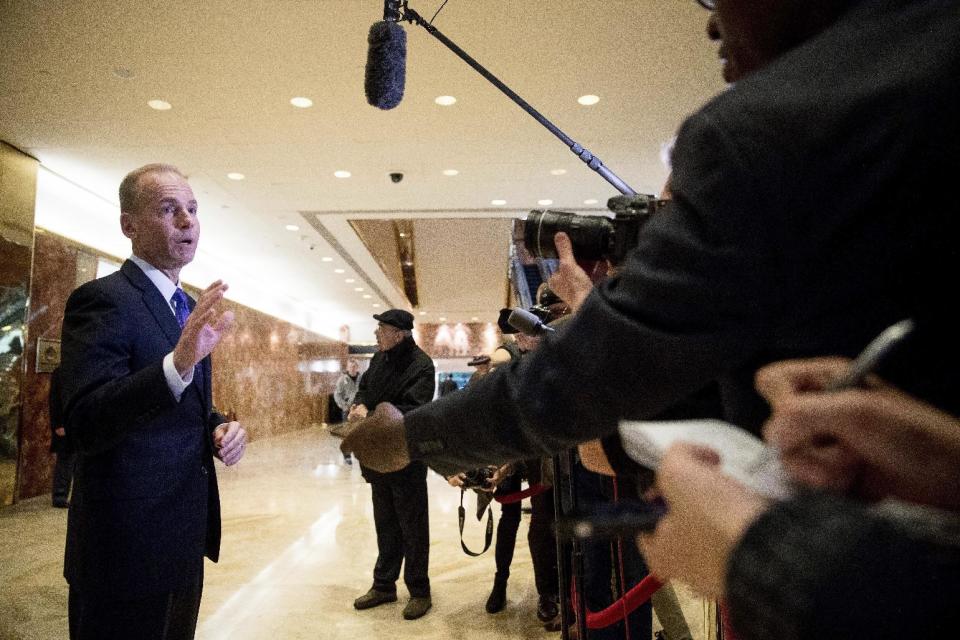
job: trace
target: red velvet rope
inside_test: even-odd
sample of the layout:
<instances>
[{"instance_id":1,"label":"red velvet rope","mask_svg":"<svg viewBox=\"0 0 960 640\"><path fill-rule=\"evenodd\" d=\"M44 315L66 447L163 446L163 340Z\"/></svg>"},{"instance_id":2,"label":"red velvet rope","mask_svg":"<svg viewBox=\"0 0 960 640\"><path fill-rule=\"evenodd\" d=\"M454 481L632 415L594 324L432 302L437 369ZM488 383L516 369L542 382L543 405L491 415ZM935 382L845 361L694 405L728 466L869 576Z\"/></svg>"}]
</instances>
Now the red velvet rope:
<instances>
[{"instance_id":1,"label":"red velvet rope","mask_svg":"<svg viewBox=\"0 0 960 640\"><path fill-rule=\"evenodd\" d=\"M523 499L539 495L550 489L550 486L542 484L535 484L524 490L517 492L508 494L501 496L497 495L494 499L499 503L504 504L510 504L522 501Z\"/></svg>"},{"instance_id":2,"label":"red velvet rope","mask_svg":"<svg viewBox=\"0 0 960 640\"><path fill-rule=\"evenodd\" d=\"M608 627L625 618L648 600L663 585L656 577L650 574L627 592L618 600L599 612L593 612L587 611L587 629L599 629Z\"/></svg>"}]
</instances>

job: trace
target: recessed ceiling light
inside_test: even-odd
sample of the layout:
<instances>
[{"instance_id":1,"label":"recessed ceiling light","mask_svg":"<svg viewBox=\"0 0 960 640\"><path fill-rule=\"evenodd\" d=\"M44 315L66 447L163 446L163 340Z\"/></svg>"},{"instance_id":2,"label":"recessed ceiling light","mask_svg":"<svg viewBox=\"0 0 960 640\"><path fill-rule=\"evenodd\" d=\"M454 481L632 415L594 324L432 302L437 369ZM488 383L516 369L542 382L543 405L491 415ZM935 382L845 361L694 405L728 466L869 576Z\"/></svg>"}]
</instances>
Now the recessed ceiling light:
<instances>
[{"instance_id":1,"label":"recessed ceiling light","mask_svg":"<svg viewBox=\"0 0 960 640\"><path fill-rule=\"evenodd\" d=\"M450 106L456 103L457 101L456 97L446 95L442 95L435 98L435 103L442 106Z\"/></svg>"},{"instance_id":2,"label":"recessed ceiling light","mask_svg":"<svg viewBox=\"0 0 960 640\"><path fill-rule=\"evenodd\" d=\"M419 314L420 315L422 316L427 314L429 312L425 311L420 311Z\"/></svg>"},{"instance_id":3,"label":"recessed ceiling light","mask_svg":"<svg viewBox=\"0 0 960 640\"><path fill-rule=\"evenodd\" d=\"M448 176L455 176L459 174L459 171L455 169L446 169L442 171L443 175Z\"/></svg>"},{"instance_id":4,"label":"recessed ceiling light","mask_svg":"<svg viewBox=\"0 0 960 640\"><path fill-rule=\"evenodd\" d=\"M353 289L355 290L353 291L358 292L363 292L364 290L365 289L361 287L357 287Z\"/></svg>"},{"instance_id":5,"label":"recessed ceiling light","mask_svg":"<svg viewBox=\"0 0 960 640\"><path fill-rule=\"evenodd\" d=\"M328 256L325 256L321 258L321 261L326 262L332 262L333 260L333 258Z\"/></svg>"},{"instance_id":6,"label":"recessed ceiling light","mask_svg":"<svg viewBox=\"0 0 960 640\"><path fill-rule=\"evenodd\" d=\"M470 319L474 322L475 322L479 320L479 318L475 316Z\"/></svg>"},{"instance_id":7,"label":"recessed ceiling light","mask_svg":"<svg viewBox=\"0 0 960 640\"><path fill-rule=\"evenodd\" d=\"M580 96L577 100L579 104L586 106L591 106L596 104L601 100L598 96L590 94Z\"/></svg>"},{"instance_id":8,"label":"recessed ceiling light","mask_svg":"<svg viewBox=\"0 0 960 640\"><path fill-rule=\"evenodd\" d=\"M245 179L245 175L241 173L235 172L231 172L227 174L228 178L235 181L240 181Z\"/></svg>"},{"instance_id":9,"label":"recessed ceiling light","mask_svg":"<svg viewBox=\"0 0 960 640\"><path fill-rule=\"evenodd\" d=\"M366 299L370 299L373 297L369 294L365 294L361 297L363 298Z\"/></svg>"},{"instance_id":10,"label":"recessed ceiling light","mask_svg":"<svg viewBox=\"0 0 960 640\"><path fill-rule=\"evenodd\" d=\"M507 201L502 199L493 199L495 200L491 200L491 205L500 206L504 205L508 202Z\"/></svg>"},{"instance_id":11,"label":"recessed ceiling light","mask_svg":"<svg viewBox=\"0 0 960 640\"><path fill-rule=\"evenodd\" d=\"M290 104L296 107L301 108L308 108L313 106L313 101L306 97L295 97L290 99Z\"/></svg>"},{"instance_id":12,"label":"recessed ceiling light","mask_svg":"<svg viewBox=\"0 0 960 640\"><path fill-rule=\"evenodd\" d=\"M554 169L550 171L551 174L555 176L563 175L567 173L567 170L558 168L559 169Z\"/></svg>"},{"instance_id":13,"label":"recessed ceiling light","mask_svg":"<svg viewBox=\"0 0 960 640\"><path fill-rule=\"evenodd\" d=\"M598 203L598 199L587 199L583 201L585 205L594 205Z\"/></svg>"},{"instance_id":14,"label":"recessed ceiling light","mask_svg":"<svg viewBox=\"0 0 960 640\"><path fill-rule=\"evenodd\" d=\"M348 171L344 170L338 170L333 173L335 177L343 179L351 177L352 174Z\"/></svg>"},{"instance_id":15,"label":"recessed ceiling light","mask_svg":"<svg viewBox=\"0 0 960 640\"><path fill-rule=\"evenodd\" d=\"M355 279L351 278L347 278L346 280L345 278L345 283L346 283L350 284L355 282Z\"/></svg>"},{"instance_id":16,"label":"recessed ceiling light","mask_svg":"<svg viewBox=\"0 0 960 640\"><path fill-rule=\"evenodd\" d=\"M289 231L294 232L299 230L299 226L292 224L286 224L285 229Z\"/></svg>"},{"instance_id":17,"label":"recessed ceiling light","mask_svg":"<svg viewBox=\"0 0 960 640\"><path fill-rule=\"evenodd\" d=\"M375 308L379 308L381 305L378 303L373 303L372 307L373 306Z\"/></svg>"},{"instance_id":18,"label":"recessed ceiling light","mask_svg":"<svg viewBox=\"0 0 960 640\"><path fill-rule=\"evenodd\" d=\"M538 205L547 206L551 205L553 204L553 200L549 199L542 199L537 201Z\"/></svg>"},{"instance_id":19,"label":"recessed ceiling light","mask_svg":"<svg viewBox=\"0 0 960 640\"><path fill-rule=\"evenodd\" d=\"M334 272L338 274L341 274L345 273L345 270L341 268L339 268L334 270Z\"/></svg>"},{"instance_id":20,"label":"recessed ceiling light","mask_svg":"<svg viewBox=\"0 0 960 640\"><path fill-rule=\"evenodd\" d=\"M173 107L170 103L163 100L157 99L153 99L148 101L147 105L153 109L161 111L169 110Z\"/></svg>"},{"instance_id":21,"label":"recessed ceiling light","mask_svg":"<svg viewBox=\"0 0 960 640\"><path fill-rule=\"evenodd\" d=\"M448 319L445 317L440 317L437 319L441 322L444 322Z\"/></svg>"}]
</instances>

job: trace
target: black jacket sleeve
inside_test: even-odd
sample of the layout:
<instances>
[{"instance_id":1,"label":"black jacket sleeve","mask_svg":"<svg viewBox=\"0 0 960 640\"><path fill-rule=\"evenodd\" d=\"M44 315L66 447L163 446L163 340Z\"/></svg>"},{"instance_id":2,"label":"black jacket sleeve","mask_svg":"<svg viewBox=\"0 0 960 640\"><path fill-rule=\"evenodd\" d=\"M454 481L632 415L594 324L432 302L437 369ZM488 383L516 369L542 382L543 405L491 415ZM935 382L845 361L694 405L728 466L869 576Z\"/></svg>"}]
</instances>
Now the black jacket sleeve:
<instances>
[{"instance_id":1,"label":"black jacket sleeve","mask_svg":"<svg viewBox=\"0 0 960 640\"><path fill-rule=\"evenodd\" d=\"M797 640L813 638L820 640L874 640L955 636L960 620L960 610L956 605L960 592L960 539L955 528L952 539L869 511L865 507L829 496L808 495L775 506L750 527L731 557L727 579L728 605L732 624L741 640Z\"/></svg>"},{"instance_id":2,"label":"black jacket sleeve","mask_svg":"<svg viewBox=\"0 0 960 640\"><path fill-rule=\"evenodd\" d=\"M127 336L136 334L136 329L125 329L125 314L113 298L93 285L80 287L68 299L63 324L61 374L63 407L67 430L74 444L84 453L92 454L108 450L124 438L126 431L149 420L158 413L176 407L176 401L167 384L162 367L162 359L137 371L130 370L131 346Z\"/></svg>"}]
</instances>

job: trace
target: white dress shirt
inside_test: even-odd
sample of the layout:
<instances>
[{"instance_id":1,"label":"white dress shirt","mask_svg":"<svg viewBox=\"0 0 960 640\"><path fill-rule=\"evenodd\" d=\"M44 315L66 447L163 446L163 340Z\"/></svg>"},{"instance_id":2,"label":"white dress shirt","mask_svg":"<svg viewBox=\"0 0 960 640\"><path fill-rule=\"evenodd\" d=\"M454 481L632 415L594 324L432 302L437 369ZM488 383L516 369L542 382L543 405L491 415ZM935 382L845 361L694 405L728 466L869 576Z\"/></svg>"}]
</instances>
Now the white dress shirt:
<instances>
[{"instance_id":1,"label":"white dress shirt","mask_svg":"<svg viewBox=\"0 0 960 640\"><path fill-rule=\"evenodd\" d=\"M144 260L132 254L128 259L139 267L157 288L170 309L175 318L177 313L171 303L171 299L181 283L174 283L162 272ZM194 368L191 367L186 377L181 377L173 362L173 351L163 358L163 371L169 388L178 403L183 393L193 380Z\"/></svg>"}]
</instances>

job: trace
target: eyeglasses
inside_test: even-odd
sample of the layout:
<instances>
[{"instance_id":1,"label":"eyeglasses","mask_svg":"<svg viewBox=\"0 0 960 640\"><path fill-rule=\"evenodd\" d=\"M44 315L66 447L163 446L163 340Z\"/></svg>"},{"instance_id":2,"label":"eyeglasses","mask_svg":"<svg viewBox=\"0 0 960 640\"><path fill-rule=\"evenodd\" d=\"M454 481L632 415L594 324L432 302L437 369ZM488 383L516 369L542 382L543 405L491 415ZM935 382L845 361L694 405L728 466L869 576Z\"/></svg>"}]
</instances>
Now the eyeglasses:
<instances>
[{"instance_id":1,"label":"eyeglasses","mask_svg":"<svg viewBox=\"0 0 960 640\"><path fill-rule=\"evenodd\" d=\"M698 4L707 10L714 11L716 7L716 3L715 0L697 0Z\"/></svg>"}]
</instances>

